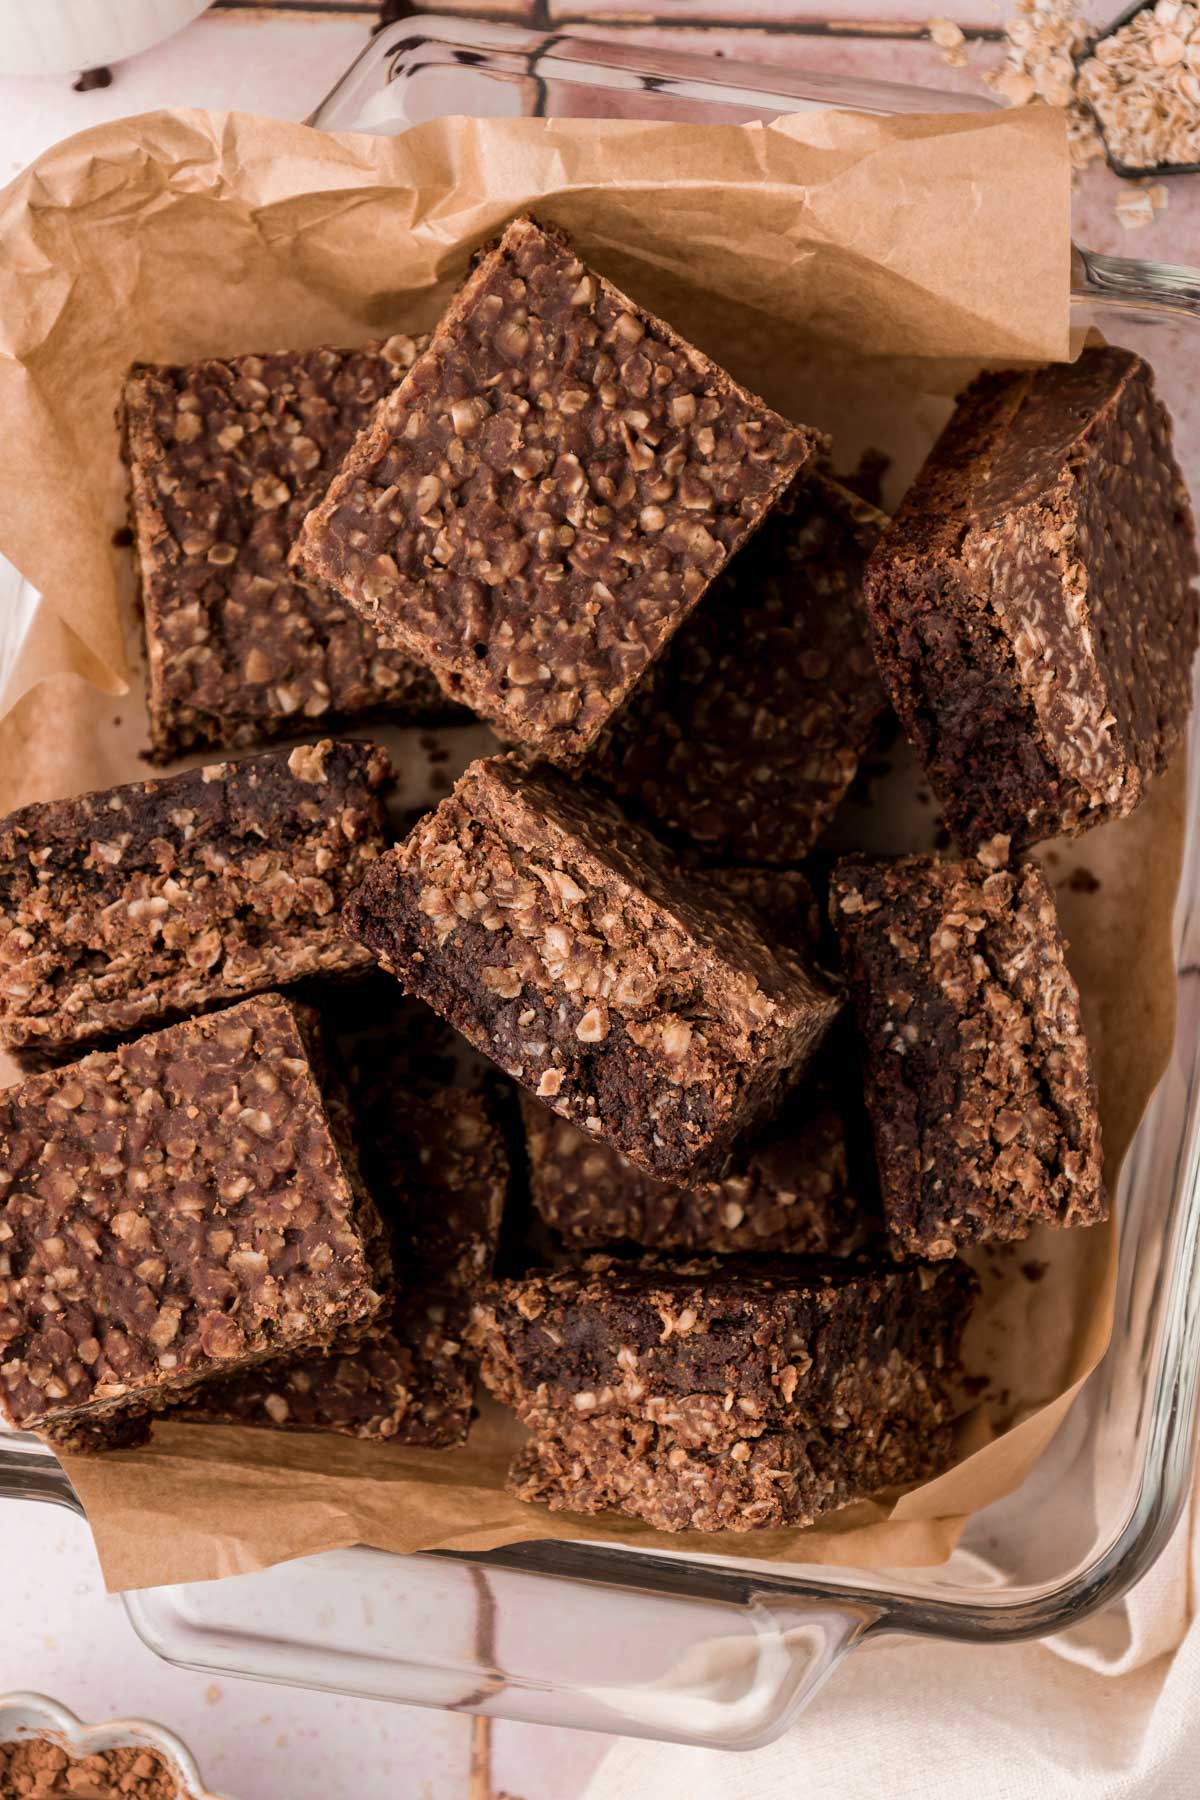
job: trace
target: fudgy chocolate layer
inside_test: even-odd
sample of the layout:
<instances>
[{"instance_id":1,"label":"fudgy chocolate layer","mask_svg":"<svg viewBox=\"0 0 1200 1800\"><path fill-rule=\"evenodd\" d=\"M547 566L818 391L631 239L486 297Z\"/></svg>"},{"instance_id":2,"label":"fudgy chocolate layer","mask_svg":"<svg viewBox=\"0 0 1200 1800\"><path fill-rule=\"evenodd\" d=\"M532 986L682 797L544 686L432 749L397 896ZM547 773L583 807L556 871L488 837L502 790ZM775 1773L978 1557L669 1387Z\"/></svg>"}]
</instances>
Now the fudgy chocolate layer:
<instances>
[{"instance_id":1,"label":"fudgy chocolate layer","mask_svg":"<svg viewBox=\"0 0 1200 1800\"><path fill-rule=\"evenodd\" d=\"M286 982L361 969L368 959L339 930L339 908L388 841L381 789L391 773L385 753L375 745L326 741L235 763L224 763L66 800L29 805L0 820L0 1044L46 1061Z\"/></svg>"},{"instance_id":2,"label":"fudgy chocolate layer","mask_svg":"<svg viewBox=\"0 0 1200 1800\"><path fill-rule=\"evenodd\" d=\"M702 1439L718 1429L761 1430L777 1414L837 1420L891 1406L897 1393L911 1394L955 1352L974 1289L970 1274L959 1264L898 1266L882 1260L782 1259L628 1263L596 1256L580 1270L544 1271L496 1285L478 1305L473 1332L484 1343L484 1378L501 1399L531 1420L547 1408L590 1414L616 1412L661 1419L663 1405L671 1406L676 1431L687 1413Z\"/></svg>"}]
</instances>

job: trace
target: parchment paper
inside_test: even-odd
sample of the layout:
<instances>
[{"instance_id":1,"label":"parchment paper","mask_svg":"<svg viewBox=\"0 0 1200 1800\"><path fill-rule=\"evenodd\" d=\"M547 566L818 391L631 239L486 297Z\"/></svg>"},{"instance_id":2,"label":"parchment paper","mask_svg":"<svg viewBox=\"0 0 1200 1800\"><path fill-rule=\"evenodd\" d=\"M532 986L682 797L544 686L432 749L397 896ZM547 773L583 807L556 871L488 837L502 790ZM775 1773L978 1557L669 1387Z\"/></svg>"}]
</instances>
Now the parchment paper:
<instances>
[{"instance_id":1,"label":"parchment paper","mask_svg":"<svg viewBox=\"0 0 1200 1800\"><path fill-rule=\"evenodd\" d=\"M110 542L124 504L112 415L127 364L362 338L431 325L475 247L525 206L572 231L582 252L786 412L833 431L842 468L869 442L891 452L893 499L924 454L963 378L982 364L1069 355L1069 167L1059 113L1031 108L997 116L878 119L814 113L767 127L687 127L604 122L439 121L391 141L328 138L291 125L230 115L159 113L97 129L56 148L0 195L0 545L45 597L0 707L0 808L135 777L145 732L127 560ZM487 1404L466 1448L448 1453L405 1451L319 1436L165 1424L145 1450L68 1461L113 1589L216 1576L361 1541L384 1549L477 1548L541 1537L587 1537L764 1559L898 1566L944 1559L968 1514L1020 1482L1108 1340L1116 1233L1110 1228L1054 1234L978 1258L984 1289L966 1359L987 1390L966 1407L955 1470L892 1503L867 1502L806 1533L661 1537L632 1522L551 1515L510 1500L501 1484L516 1427ZM1182 780L1169 777L1134 818L1043 854L1059 892L1098 1062L1110 1180L1167 1055L1171 1032L1170 920L1181 842ZM905 849L928 837L933 810L904 754L839 828L854 840ZM431 796L429 761L416 733L388 733L409 805ZM483 731L449 734L452 768L479 751ZM1076 863L1098 881L1065 886Z\"/></svg>"}]
</instances>

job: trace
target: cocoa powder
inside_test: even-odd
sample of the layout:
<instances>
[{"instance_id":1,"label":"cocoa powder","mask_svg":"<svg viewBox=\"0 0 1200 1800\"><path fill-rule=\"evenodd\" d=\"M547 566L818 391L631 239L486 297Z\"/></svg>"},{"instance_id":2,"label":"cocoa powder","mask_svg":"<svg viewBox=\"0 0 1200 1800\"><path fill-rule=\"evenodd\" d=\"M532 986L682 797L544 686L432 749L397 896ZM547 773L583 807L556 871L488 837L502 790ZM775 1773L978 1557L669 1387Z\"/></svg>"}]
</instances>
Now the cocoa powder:
<instances>
[{"instance_id":1,"label":"cocoa powder","mask_svg":"<svg viewBox=\"0 0 1200 1800\"><path fill-rule=\"evenodd\" d=\"M47 1738L37 1737L0 1745L0 1800L185 1800L177 1779L159 1753L133 1745L77 1758Z\"/></svg>"}]
</instances>

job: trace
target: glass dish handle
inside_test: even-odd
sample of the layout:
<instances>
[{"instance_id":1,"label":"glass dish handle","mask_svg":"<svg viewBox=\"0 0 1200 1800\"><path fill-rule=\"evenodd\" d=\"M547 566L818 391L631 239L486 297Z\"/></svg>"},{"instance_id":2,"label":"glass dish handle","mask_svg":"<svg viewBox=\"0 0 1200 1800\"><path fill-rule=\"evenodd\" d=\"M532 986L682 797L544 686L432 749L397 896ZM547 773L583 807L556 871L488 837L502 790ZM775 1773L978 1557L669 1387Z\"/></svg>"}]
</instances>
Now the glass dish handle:
<instances>
[{"instance_id":1,"label":"glass dish handle","mask_svg":"<svg viewBox=\"0 0 1200 1800\"><path fill-rule=\"evenodd\" d=\"M49 1448L32 1434L0 1432L0 1499L23 1499L62 1505L82 1516L82 1508L65 1473Z\"/></svg>"},{"instance_id":2,"label":"glass dish handle","mask_svg":"<svg viewBox=\"0 0 1200 1800\"><path fill-rule=\"evenodd\" d=\"M1074 298L1165 312L1177 323L1181 310L1190 310L1200 315L1200 278L1195 268L1105 255L1075 245L1073 253L1072 286Z\"/></svg>"},{"instance_id":3,"label":"glass dish handle","mask_svg":"<svg viewBox=\"0 0 1200 1800\"><path fill-rule=\"evenodd\" d=\"M848 1597L782 1592L770 1575L685 1566L668 1556L631 1556L607 1545L542 1544L509 1546L478 1559L456 1553L417 1554L401 1559L370 1551L334 1552L216 1581L141 1590L123 1596L132 1626L149 1649L182 1666L382 1699L545 1724L716 1747L751 1748L771 1741L803 1710L847 1653L887 1622L881 1609Z\"/></svg>"}]
</instances>

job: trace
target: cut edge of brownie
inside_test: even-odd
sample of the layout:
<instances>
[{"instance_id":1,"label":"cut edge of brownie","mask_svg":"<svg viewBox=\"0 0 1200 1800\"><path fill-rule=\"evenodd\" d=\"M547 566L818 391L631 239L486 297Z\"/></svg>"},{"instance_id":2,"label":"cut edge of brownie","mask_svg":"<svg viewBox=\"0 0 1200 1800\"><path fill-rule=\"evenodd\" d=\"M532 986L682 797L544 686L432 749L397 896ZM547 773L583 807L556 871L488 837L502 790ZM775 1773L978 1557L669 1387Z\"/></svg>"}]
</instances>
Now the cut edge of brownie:
<instances>
[{"instance_id":1,"label":"cut edge of brownie","mask_svg":"<svg viewBox=\"0 0 1200 1800\"><path fill-rule=\"evenodd\" d=\"M917 856L886 863L845 857L835 872L830 901L866 1053L866 1085L889 1232L902 1251L945 1258L971 1242L1018 1240L1038 1222L1061 1227L1095 1224L1107 1216L1096 1087L1075 984L1067 968L1052 890L1035 862L1008 871ZM976 1075L982 1112L994 1114L985 1145L976 1140L984 1119L964 1117L973 1083L961 1065L964 1055L986 1056ZM968 993L971 974L997 995L986 1019ZM1017 1033L1007 1062L986 1034L1006 1022ZM877 912L890 921L885 933L862 924ZM1013 942L986 943L998 924ZM976 910L980 901L997 908L995 920ZM1019 1079L1019 1062L1029 1073L1024 1088ZM978 1170L986 1152L988 1179Z\"/></svg>"},{"instance_id":2,"label":"cut edge of brownie","mask_svg":"<svg viewBox=\"0 0 1200 1800\"><path fill-rule=\"evenodd\" d=\"M619 1413L666 1423L693 1442L717 1442L770 1429L772 1420L803 1417L842 1425L880 1417L901 1402L926 1414L930 1379L954 1360L978 1284L961 1262L895 1264L876 1258L646 1259L631 1261L596 1255L577 1269L547 1271L492 1284L476 1301L470 1334L483 1351L482 1373L488 1389L532 1426L559 1410L590 1418Z\"/></svg>"},{"instance_id":3,"label":"cut edge of brownie","mask_svg":"<svg viewBox=\"0 0 1200 1800\"><path fill-rule=\"evenodd\" d=\"M966 853L1001 835L1019 847L1128 813L1174 752L1190 707L1189 669L1197 638L1196 552L1190 506L1172 449L1170 423L1146 363L1130 352L1096 346L1071 365L981 375L968 389L868 565L865 589L881 672L893 704L929 773L954 836ZM1097 497L1098 477L1136 460L1139 433L1157 483L1155 517L1172 510L1179 552L1154 591L1164 601L1176 579L1182 612L1154 623L1178 642L1156 657L1152 634L1118 630L1122 610L1082 558L1103 542L1121 592L1139 582L1122 534L1111 530L1117 507ZM1007 545L1001 534L1006 506L1010 518L1038 542L1046 567ZM1038 439L1039 422L1057 399L1061 409L1055 459ZM1152 725L1133 716L1164 678L1171 700ZM1005 581L1011 579L1022 611L1006 610ZM1078 678L1067 665L1074 649L1087 663ZM1149 420L1137 414L1141 390Z\"/></svg>"},{"instance_id":4,"label":"cut edge of brownie","mask_svg":"<svg viewBox=\"0 0 1200 1800\"><path fill-rule=\"evenodd\" d=\"M97 922L126 898L129 883L145 877L154 891L134 897L139 919L131 913L130 936L153 930L172 905L159 891L163 874L161 845L176 843L181 855L171 878L185 868L198 798L219 801L224 814L203 841L217 846L218 897L228 903L221 867L286 851L297 828L312 832L299 815L310 794L333 801L340 780L345 800L361 809L362 831L354 836L339 828L334 843L347 855L385 849L390 839L381 794L392 774L387 752L369 740L325 740L121 785L61 801L29 804L0 819L0 854L10 840L9 866L15 869L26 843L49 867L60 841L71 856L78 836L71 828L85 803L93 810L81 824L118 825L115 813L130 827L109 850L102 870L60 869L92 889ZM217 975L197 960L194 936L164 968L135 987L102 999L91 991L82 1005L66 964L53 975L66 994L57 1011L13 1006L0 988L0 1041L31 1073L240 1001L312 977L350 975L369 966L369 956L338 931L336 914L310 911L279 926L278 944L257 931L253 960L221 956ZM255 921L251 908L231 906L209 918L210 930ZM76 962L86 968L99 952L81 943L75 947ZM7 988L15 963L6 952L0 976ZM342 873L329 851L327 871ZM191 991L171 994L185 978ZM36 938L25 954L37 957ZM60 938L56 954L66 957Z\"/></svg>"}]
</instances>

